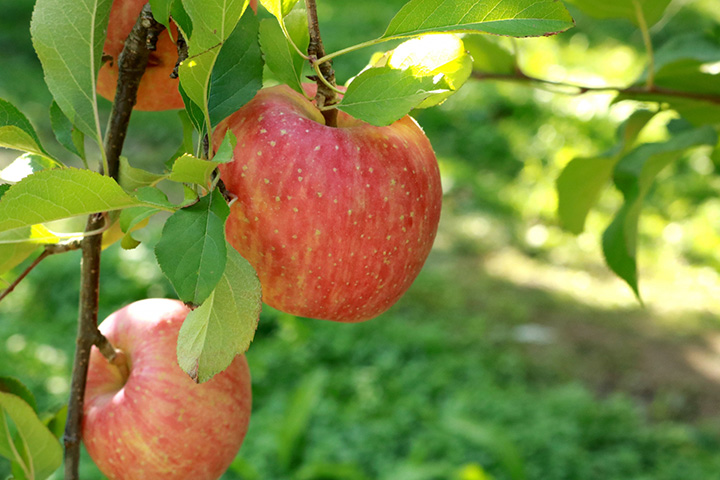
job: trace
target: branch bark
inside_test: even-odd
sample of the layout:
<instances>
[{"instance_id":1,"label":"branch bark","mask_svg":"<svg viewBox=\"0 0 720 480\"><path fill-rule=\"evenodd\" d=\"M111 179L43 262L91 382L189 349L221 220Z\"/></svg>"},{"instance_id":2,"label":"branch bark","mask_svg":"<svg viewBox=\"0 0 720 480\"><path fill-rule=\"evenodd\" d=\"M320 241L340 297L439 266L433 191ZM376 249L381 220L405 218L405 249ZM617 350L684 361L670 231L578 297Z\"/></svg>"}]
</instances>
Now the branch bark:
<instances>
[{"instance_id":1,"label":"branch bark","mask_svg":"<svg viewBox=\"0 0 720 480\"><path fill-rule=\"evenodd\" d=\"M337 93L334 89L336 86L335 74L332 66L332 61L327 61L320 64L316 67L315 62L320 58L324 57L325 53L321 37L317 12L317 8L315 0L305 0L308 20L309 35L310 39L308 49L308 55L313 66L323 78L316 78L317 88L315 100L323 115L327 126L337 127L337 116L338 112L336 108L323 109L338 103Z\"/></svg>"},{"instance_id":2,"label":"branch bark","mask_svg":"<svg viewBox=\"0 0 720 480\"><path fill-rule=\"evenodd\" d=\"M103 226L106 216L100 213L89 216L85 232L95 232L82 240L82 251L80 308L67 421L64 437L65 451L65 480L79 480L79 466L81 431L84 396L90 352L94 344L112 362L123 357L122 353L115 349L97 329L97 318L99 299L100 264L102 245L102 234L97 232ZM154 21L149 4L144 7L127 39L119 60L119 73L117 90L105 138L104 147L108 163L108 175L117 179L119 174L119 160L132 111L137 99L137 92L141 78L145 71L149 55L164 27Z\"/></svg>"},{"instance_id":3,"label":"branch bark","mask_svg":"<svg viewBox=\"0 0 720 480\"><path fill-rule=\"evenodd\" d=\"M640 98L651 94L673 97L704 101L720 105L720 96L711 94L684 91L666 88L655 85L651 87L643 86L635 86L625 87L611 86L595 87L572 84L561 82L556 82L544 79L529 76L520 71L509 74L501 74L478 72L474 71L471 76L478 80L494 80L527 83L532 83L557 88L556 93L560 93L570 95L580 95L591 92L615 91L619 93L627 96Z\"/></svg>"},{"instance_id":4,"label":"branch bark","mask_svg":"<svg viewBox=\"0 0 720 480\"><path fill-rule=\"evenodd\" d=\"M0 301L10 294L25 277L44 259L51 255L70 251L80 249L81 245L80 241L73 241L68 243L49 244L45 246L43 252L18 276L0 295Z\"/></svg>"}]
</instances>

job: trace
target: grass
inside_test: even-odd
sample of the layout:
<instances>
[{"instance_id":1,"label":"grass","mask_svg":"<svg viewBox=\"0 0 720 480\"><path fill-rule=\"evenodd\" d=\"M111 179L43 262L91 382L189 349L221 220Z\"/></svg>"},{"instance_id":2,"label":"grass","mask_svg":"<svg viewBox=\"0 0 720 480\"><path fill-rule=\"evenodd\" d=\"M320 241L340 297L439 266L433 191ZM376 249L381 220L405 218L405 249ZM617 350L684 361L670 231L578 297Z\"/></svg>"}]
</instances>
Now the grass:
<instances>
[{"instance_id":1,"label":"grass","mask_svg":"<svg viewBox=\"0 0 720 480\"><path fill-rule=\"evenodd\" d=\"M387 313L373 321L351 325L297 318L266 308L248 358L253 376L253 416L244 447L224 479L476 479L481 471L497 479L712 479L720 469L720 438L717 434L717 409L700 414L697 401L713 397L712 382L697 373L690 383L681 386L639 361L644 348L656 348L667 358L681 361L683 343L655 324L649 337L643 333L650 318L638 309L607 309L578 302L562 292L526 286L491 275L483 267L490 257L464 255L437 249L407 295ZM74 331L77 260L72 254L47 260L2 307L0 365L7 366L36 392L42 410L64 403ZM104 255L102 316L134 299L171 294L155 268L144 267L152 251L142 247L129 255L112 246ZM99 473L86 460L83 478L100 479ZM687 337L688 342L709 328L707 324ZM647 376L639 392L633 383Z\"/></svg>"}]
</instances>

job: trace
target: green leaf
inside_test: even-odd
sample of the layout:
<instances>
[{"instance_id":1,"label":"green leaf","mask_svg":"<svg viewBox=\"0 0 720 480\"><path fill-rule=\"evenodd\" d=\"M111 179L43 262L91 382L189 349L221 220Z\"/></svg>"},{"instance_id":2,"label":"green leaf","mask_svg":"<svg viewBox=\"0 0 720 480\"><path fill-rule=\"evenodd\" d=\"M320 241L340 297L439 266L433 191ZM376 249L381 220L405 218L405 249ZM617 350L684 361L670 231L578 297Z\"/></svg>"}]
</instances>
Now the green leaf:
<instances>
[{"instance_id":1,"label":"green leaf","mask_svg":"<svg viewBox=\"0 0 720 480\"><path fill-rule=\"evenodd\" d=\"M0 274L7 272L21 263L43 244L57 243L61 240L45 227L41 225L33 225L35 226L17 229L0 233Z\"/></svg>"},{"instance_id":2,"label":"green leaf","mask_svg":"<svg viewBox=\"0 0 720 480\"><path fill-rule=\"evenodd\" d=\"M399 70L386 66L366 70L356 77L350 84L338 108L356 118L377 126L386 126L401 118L432 95L443 93L451 90L441 75L435 77L425 76L416 76L411 69Z\"/></svg>"},{"instance_id":3,"label":"green leaf","mask_svg":"<svg viewBox=\"0 0 720 480\"><path fill-rule=\"evenodd\" d=\"M174 0L148 0L151 6L153 17L156 21L160 23L169 29L170 27L170 21L171 11L175 2ZM176 2L180 4L180 1Z\"/></svg>"},{"instance_id":4,"label":"green leaf","mask_svg":"<svg viewBox=\"0 0 720 480\"><path fill-rule=\"evenodd\" d=\"M298 0L260 0L261 5L262 5L273 15L279 20L282 21L283 17L287 16L298 2Z\"/></svg>"},{"instance_id":5,"label":"green leaf","mask_svg":"<svg viewBox=\"0 0 720 480\"><path fill-rule=\"evenodd\" d=\"M511 74L515 73L516 61L515 56L510 52L493 40L498 37L490 37L483 35L467 35L462 39L465 47L473 59L473 70L480 73Z\"/></svg>"},{"instance_id":6,"label":"green leaf","mask_svg":"<svg viewBox=\"0 0 720 480\"><path fill-rule=\"evenodd\" d=\"M56 138L60 144L64 146L67 150L76 155L85 162L84 135L82 131L74 127L55 101L53 101L50 108L50 113L51 125Z\"/></svg>"},{"instance_id":7,"label":"green leaf","mask_svg":"<svg viewBox=\"0 0 720 480\"><path fill-rule=\"evenodd\" d=\"M213 162L215 162L219 164L231 162L233 159L233 152L235 147L237 143L237 139L232 131L228 130L225 135L220 145L212 158Z\"/></svg>"},{"instance_id":8,"label":"green leaf","mask_svg":"<svg viewBox=\"0 0 720 480\"><path fill-rule=\"evenodd\" d=\"M655 113L648 110L636 110L618 129L618 144L612 149L599 157L581 158L575 158L565 167L557 180L558 204L558 215L563 228L576 235L582 233L588 213L596 203L604 186L610 181L614 167L620 159L633 145L643 127L648 123Z\"/></svg>"},{"instance_id":9,"label":"green leaf","mask_svg":"<svg viewBox=\"0 0 720 480\"><path fill-rule=\"evenodd\" d=\"M128 233L137 225L144 220L161 211L160 209L149 207L130 207L132 208L125 209L121 211L119 219L121 230L126 233Z\"/></svg>"},{"instance_id":10,"label":"green leaf","mask_svg":"<svg viewBox=\"0 0 720 480\"><path fill-rule=\"evenodd\" d=\"M171 168L176 159L185 154L192 154L194 146L194 140L193 133L195 132L193 123L186 110L179 110L178 113L183 129L183 138L182 142L176 151L169 160L164 163L167 168Z\"/></svg>"},{"instance_id":11,"label":"green leaf","mask_svg":"<svg viewBox=\"0 0 720 480\"><path fill-rule=\"evenodd\" d=\"M156 187L141 187L135 193L137 198L146 206L152 206L160 208L160 209L174 211L175 207L168 199L165 193Z\"/></svg>"},{"instance_id":12,"label":"green leaf","mask_svg":"<svg viewBox=\"0 0 720 480\"><path fill-rule=\"evenodd\" d=\"M147 219L160 212L160 209L149 207L132 207L121 211L119 219L121 229L125 234L121 241L121 247L126 250L134 249L141 243L137 240L132 236L132 231L143 227L139 224Z\"/></svg>"},{"instance_id":13,"label":"green leaf","mask_svg":"<svg viewBox=\"0 0 720 480\"><path fill-rule=\"evenodd\" d=\"M593 17L602 19L611 18L624 18L632 21L635 25L639 25L639 21L634 3L635 0L566 0L570 3L575 5L587 14ZM645 20L648 25L652 25L660 19L669 4L671 0L637 0L642 10Z\"/></svg>"},{"instance_id":14,"label":"green leaf","mask_svg":"<svg viewBox=\"0 0 720 480\"><path fill-rule=\"evenodd\" d=\"M565 167L557 180L558 202L558 214L563 228L576 235L583 232L587 215L592 207L596 204L602 190L608 183L611 178L613 170L619 158L615 156L607 156L603 157L575 158Z\"/></svg>"},{"instance_id":15,"label":"green leaf","mask_svg":"<svg viewBox=\"0 0 720 480\"><path fill-rule=\"evenodd\" d=\"M0 392L0 455L10 459L19 464L25 476L33 480L43 480L51 475L62 464L62 449L59 442L37 416L30 405L17 396L9 393ZM11 438L11 421L17 433Z\"/></svg>"},{"instance_id":16,"label":"green leaf","mask_svg":"<svg viewBox=\"0 0 720 480\"><path fill-rule=\"evenodd\" d=\"M256 16L252 10L248 9L221 49L211 75L210 84L210 93L208 102L211 126L214 126L251 100L262 86L263 61L258 40L259 28L259 23Z\"/></svg>"},{"instance_id":17,"label":"green leaf","mask_svg":"<svg viewBox=\"0 0 720 480\"><path fill-rule=\"evenodd\" d=\"M259 37L263 55L267 66L279 82L286 84L300 93L304 93L302 86L305 61L287 40L278 22L272 19L265 19L260 22ZM309 40L307 17L300 3L284 21L289 34L296 46L302 51L307 51Z\"/></svg>"},{"instance_id":18,"label":"green leaf","mask_svg":"<svg viewBox=\"0 0 720 480\"><path fill-rule=\"evenodd\" d=\"M205 382L229 366L233 359L247 350L255 334L261 308L261 289L259 281L253 267L232 248L228 246L225 271L213 291L201 306L189 313L182 326L178 337L177 352L178 362L181 368L199 383Z\"/></svg>"},{"instance_id":19,"label":"green leaf","mask_svg":"<svg viewBox=\"0 0 720 480\"><path fill-rule=\"evenodd\" d=\"M155 252L159 265L172 284L182 301L200 305L208 298L223 274L227 257L224 230L224 224L229 212L229 208L219 191L215 190L193 205L179 210L166 221L161 238L156 247Z\"/></svg>"},{"instance_id":20,"label":"green leaf","mask_svg":"<svg viewBox=\"0 0 720 480\"><path fill-rule=\"evenodd\" d=\"M186 94L203 112L204 119L208 116L208 98L211 74L222 45L232 33L248 4L248 0L183 0L183 5L193 24L193 31L188 43L189 47L189 57L181 64L179 69L181 84Z\"/></svg>"},{"instance_id":21,"label":"green leaf","mask_svg":"<svg viewBox=\"0 0 720 480\"><path fill-rule=\"evenodd\" d=\"M133 192L140 188L154 185L162 179L167 177L167 175L158 174L134 167L131 166L127 158L120 156L119 183L127 192Z\"/></svg>"},{"instance_id":22,"label":"green leaf","mask_svg":"<svg viewBox=\"0 0 720 480\"><path fill-rule=\"evenodd\" d=\"M69 168L39 171L25 178L7 191L0 202L0 232L80 215L121 209L143 204L140 201L130 196L111 178L88 170Z\"/></svg>"},{"instance_id":23,"label":"green leaf","mask_svg":"<svg viewBox=\"0 0 720 480\"><path fill-rule=\"evenodd\" d=\"M181 0L173 0L171 7L171 16L173 20L178 27L183 33L186 39L191 37L193 32L193 28L192 21L185 9Z\"/></svg>"},{"instance_id":24,"label":"green leaf","mask_svg":"<svg viewBox=\"0 0 720 480\"><path fill-rule=\"evenodd\" d=\"M684 131L670 138L667 142L643 144L633 150L619 161L615 169L614 180L616 186L624 195L624 203L603 235L603 249L608 266L631 287L635 294L639 298L636 256L638 223L643 200L660 171L681 156L689 148L704 145L714 146L717 142L717 134L713 128L707 127Z\"/></svg>"},{"instance_id":25,"label":"green leaf","mask_svg":"<svg viewBox=\"0 0 720 480\"><path fill-rule=\"evenodd\" d=\"M553 0L410 0L391 21L382 38L410 36L436 31L459 32L480 32L517 37L539 36L559 33L574 26L574 21L561 2Z\"/></svg>"},{"instance_id":26,"label":"green leaf","mask_svg":"<svg viewBox=\"0 0 720 480\"><path fill-rule=\"evenodd\" d=\"M13 377L0 376L0 392L10 393L19 397L24 401L37 413L37 404L34 396L30 390L21 382L17 379Z\"/></svg>"},{"instance_id":27,"label":"green leaf","mask_svg":"<svg viewBox=\"0 0 720 480\"><path fill-rule=\"evenodd\" d=\"M56 413L45 420L45 424L54 436L59 440L63 437L67 419L68 406L65 405L58 409Z\"/></svg>"},{"instance_id":28,"label":"green leaf","mask_svg":"<svg viewBox=\"0 0 720 480\"><path fill-rule=\"evenodd\" d=\"M45 156L31 153L27 153L22 155L15 160L8 166L0 172L0 180L11 183L16 183L20 181L24 178L38 171L53 169L63 167L59 163Z\"/></svg>"},{"instance_id":29,"label":"green leaf","mask_svg":"<svg viewBox=\"0 0 720 480\"><path fill-rule=\"evenodd\" d=\"M102 51L112 0L37 0L31 23L31 31L33 44L43 67L46 83L55 100L72 124L76 126L86 135L102 143L97 109L96 92L96 79L101 63Z\"/></svg>"},{"instance_id":30,"label":"green leaf","mask_svg":"<svg viewBox=\"0 0 720 480\"><path fill-rule=\"evenodd\" d=\"M220 163L213 161L203 160L187 154L178 158L173 165L171 173L168 178L170 180L183 183L193 183L208 188L212 174Z\"/></svg>"},{"instance_id":31,"label":"green leaf","mask_svg":"<svg viewBox=\"0 0 720 480\"><path fill-rule=\"evenodd\" d=\"M615 98L614 103L625 100L646 101L667 104L686 119L697 126L720 123L720 104L717 100L720 96L720 75L705 67L720 62L720 40L711 36L694 33L674 37L659 48L655 57L655 69L654 84L657 90L649 92L636 91L621 93ZM645 85L647 76L647 71L635 81L636 86ZM680 95L664 93L663 90L672 90L684 93Z\"/></svg>"},{"instance_id":32,"label":"green leaf","mask_svg":"<svg viewBox=\"0 0 720 480\"><path fill-rule=\"evenodd\" d=\"M459 36L452 34L433 33L420 36L402 43L390 53L387 65L395 69L402 70L409 69L415 77L434 77L441 75L448 87L448 91L432 95L419 104L416 108L428 108L440 104L462 86L470 76L472 69L472 60Z\"/></svg>"},{"instance_id":33,"label":"green leaf","mask_svg":"<svg viewBox=\"0 0 720 480\"><path fill-rule=\"evenodd\" d=\"M201 138L207 130L205 123L205 116L203 109L191 100L189 96L185 92L185 91L181 82L179 85L179 91L183 99L185 106L185 112L188 118L199 133Z\"/></svg>"},{"instance_id":34,"label":"green leaf","mask_svg":"<svg viewBox=\"0 0 720 480\"><path fill-rule=\"evenodd\" d=\"M698 33L690 33L672 37L659 48L655 51L654 59L656 71L667 65L678 61L687 60L694 60L702 64L720 62L720 39L706 34Z\"/></svg>"},{"instance_id":35,"label":"green leaf","mask_svg":"<svg viewBox=\"0 0 720 480\"><path fill-rule=\"evenodd\" d=\"M50 157L42 147L38 136L28 119L13 105L6 100L0 99L0 146L46 156Z\"/></svg>"}]
</instances>

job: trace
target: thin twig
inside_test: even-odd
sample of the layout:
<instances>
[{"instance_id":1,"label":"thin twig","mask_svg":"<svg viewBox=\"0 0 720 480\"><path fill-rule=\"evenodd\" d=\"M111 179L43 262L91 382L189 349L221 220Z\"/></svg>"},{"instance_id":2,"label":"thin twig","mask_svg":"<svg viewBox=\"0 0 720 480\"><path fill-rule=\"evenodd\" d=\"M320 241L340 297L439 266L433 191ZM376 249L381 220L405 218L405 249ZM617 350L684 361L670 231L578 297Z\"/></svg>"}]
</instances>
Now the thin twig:
<instances>
[{"instance_id":1,"label":"thin twig","mask_svg":"<svg viewBox=\"0 0 720 480\"><path fill-rule=\"evenodd\" d=\"M615 91L621 94L633 97L641 97L651 94L705 101L711 103L720 104L720 95L716 95L704 93L683 91L661 87L654 85L650 90L645 86L633 86L629 87L607 86L596 87L592 86L585 86L553 81L529 76L519 71L512 74L502 74L478 72L473 72L472 77L478 80L495 80L528 83L554 87L553 92L569 95L581 95L587 93L594 92Z\"/></svg>"},{"instance_id":2,"label":"thin twig","mask_svg":"<svg viewBox=\"0 0 720 480\"><path fill-rule=\"evenodd\" d=\"M51 254L45 249L9 286L0 294L0 301L10 294L21 281L43 260Z\"/></svg>"},{"instance_id":3,"label":"thin twig","mask_svg":"<svg viewBox=\"0 0 720 480\"><path fill-rule=\"evenodd\" d=\"M52 244L45 245L43 252L0 294L0 301L10 294L25 277L44 259L54 254L62 253L82 248L79 240L66 243Z\"/></svg>"},{"instance_id":4,"label":"thin twig","mask_svg":"<svg viewBox=\"0 0 720 480\"><path fill-rule=\"evenodd\" d=\"M82 241L80 309L67 421L64 435L65 453L65 480L79 480L79 467L81 428L85 388L91 347L95 344L112 363L122 363L123 354L115 349L97 329L97 318L99 299L100 262L102 247L102 234L86 235ZM107 174L117 180L119 172L119 160L133 108L135 104L140 80L145 71L149 56L148 46L152 47L163 27L154 20L149 5L145 5L126 41L118 62L119 73L116 94L107 130L104 146L108 164ZM97 231L105 221L104 214L89 215L86 232Z\"/></svg>"},{"instance_id":5,"label":"thin twig","mask_svg":"<svg viewBox=\"0 0 720 480\"><path fill-rule=\"evenodd\" d=\"M338 112L336 108L328 108L338 103L338 96L335 90L336 83L334 71L332 67L332 62L328 60L319 65L319 74L316 80L317 88L315 99L317 105L321 110L327 126L337 127L337 116ZM317 8L315 0L305 0L307 12L309 33L310 39L308 49L308 54L311 64L314 69L317 59L324 57L325 53L321 38L317 13Z\"/></svg>"}]
</instances>

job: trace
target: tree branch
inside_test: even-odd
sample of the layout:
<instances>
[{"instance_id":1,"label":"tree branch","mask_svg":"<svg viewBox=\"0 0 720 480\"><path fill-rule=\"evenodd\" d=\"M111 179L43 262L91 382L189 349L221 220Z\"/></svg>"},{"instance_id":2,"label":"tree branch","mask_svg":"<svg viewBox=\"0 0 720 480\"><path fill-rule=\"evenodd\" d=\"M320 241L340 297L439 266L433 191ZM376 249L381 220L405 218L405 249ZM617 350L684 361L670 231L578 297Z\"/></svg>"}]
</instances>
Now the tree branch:
<instances>
[{"instance_id":1,"label":"tree branch","mask_svg":"<svg viewBox=\"0 0 720 480\"><path fill-rule=\"evenodd\" d=\"M10 294L25 277L43 260L49 256L54 254L61 253L82 248L79 240L66 243L52 244L45 245L43 252L0 294L0 301Z\"/></svg>"},{"instance_id":2,"label":"tree branch","mask_svg":"<svg viewBox=\"0 0 720 480\"><path fill-rule=\"evenodd\" d=\"M119 71L116 93L107 129L104 146L108 160L109 168L107 174L113 178L118 178L119 159L131 114L137 99L137 93L142 76L145 71L150 51L155 49L158 35L166 28L154 20L148 3L142 10L134 27L127 39L118 60Z\"/></svg>"},{"instance_id":3,"label":"tree branch","mask_svg":"<svg viewBox=\"0 0 720 480\"><path fill-rule=\"evenodd\" d=\"M704 101L720 105L720 96L711 94L684 91L660 87L654 85L650 88L643 86L620 87L614 86L592 87L553 81L529 76L520 71L510 74L501 74L478 72L474 71L471 76L478 80L494 80L527 83L531 83L558 88L553 92L569 95L580 95L591 92L616 91L620 94L626 95L632 97L642 97L651 94L690 99Z\"/></svg>"},{"instance_id":4,"label":"tree branch","mask_svg":"<svg viewBox=\"0 0 720 480\"><path fill-rule=\"evenodd\" d=\"M84 397L90 352L96 340L97 332L97 317L99 297L100 254L102 247L102 235L93 235L85 237L82 241L80 311L76 341L76 348L74 360L67 420L64 436L65 454L65 480L79 480L79 474L81 427ZM104 221L102 215L97 214L89 216L86 229L91 230L99 228Z\"/></svg>"},{"instance_id":5,"label":"tree branch","mask_svg":"<svg viewBox=\"0 0 720 480\"><path fill-rule=\"evenodd\" d=\"M65 453L65 480L79 480L79 465L82 413L90 352L94 344L112 363L122 363L123 353L115 350L97 328L97 318L99 299L100 262L102 247L102 234L94 233L83 238L82 247L80 309L67 422L64 435ZM118 62L119 66L118 85L104 144L108 165L108 175L117 179L119 174L119 160L133 107L136 102L140 80L146 68L150 50L154 49L154 43L164 27L155 21L148 4L143 9L126 41ZM85 232L96 232L105 222L103 213L89 216Z\"/></svg>"},{"instance_id":6,"label":"tree branch","mask_svg":"<svg viewBox=\"0 0 720 480\"><path fill-rule=\"evenodd\" d=\"M323 115L327 126L337 127L337 116L338 112L336 108L323 109L338 103L335 75L331 61L327 61L320 64L316 65L317 60L325 56L325 53L321 38L317 13L317 9L315 0L305 0L307 12L309 33L310 39L308 49L308 54L312 66L318 71L318 75L316 79L317 89L315 100Z\"/></svg>"},{"instance_id":7,"label":"tree branch","mask_svg":"<svg viewBox=\"0 0 720 480\"><path fill-rule=\"evenodd\" d=\"M170 76L171 78L175 79L179 77L179 67L182 62L188 58L189 52L187 43L179 29L178 28L177 35L177 39L176 43L178 56L174 69Z\"/></svg>"}]
</instances>

